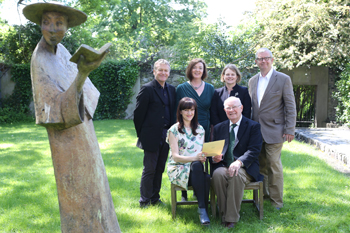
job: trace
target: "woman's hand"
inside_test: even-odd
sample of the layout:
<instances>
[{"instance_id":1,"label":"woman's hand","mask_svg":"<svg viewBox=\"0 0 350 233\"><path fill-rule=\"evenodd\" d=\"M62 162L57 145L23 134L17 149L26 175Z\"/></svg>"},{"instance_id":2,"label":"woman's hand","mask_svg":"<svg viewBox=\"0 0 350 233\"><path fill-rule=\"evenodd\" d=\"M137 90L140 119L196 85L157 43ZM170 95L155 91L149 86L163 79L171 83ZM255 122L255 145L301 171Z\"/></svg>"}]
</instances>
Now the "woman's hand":
<instances>
[{"instance_id":1,"label":"woman's hand","mask_svg":"<svg viewBox=\"0 0 350 233\"><path fill-rule=\"evenodd\" d=\"M206 155L205 157L206 153L202 152L198 153L196 156L196 160L194 161L199 161L203 163L206 161Z\"/></svg>"},{"instance_id":2,"label":"woman's hand","mask_svg":"<svg viewBox=\"0 0 350 233\"><path fill-rule=\"evenodd\" d=\"M223 156L223 154L221 154L219 155L213 156L212 158L215 164L216 163L217 163L221 161Z\"/></svg>"}]
</instances>

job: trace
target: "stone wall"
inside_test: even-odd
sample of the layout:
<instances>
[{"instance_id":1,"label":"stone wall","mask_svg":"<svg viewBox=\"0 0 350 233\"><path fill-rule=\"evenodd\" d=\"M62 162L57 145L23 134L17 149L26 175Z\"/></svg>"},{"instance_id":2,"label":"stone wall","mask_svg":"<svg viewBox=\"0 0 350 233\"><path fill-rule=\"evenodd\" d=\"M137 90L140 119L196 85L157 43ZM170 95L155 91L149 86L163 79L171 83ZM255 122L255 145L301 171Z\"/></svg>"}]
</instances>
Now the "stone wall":
<instances>
[{"instance_id":1,"label":"stone wall","mask_svg":"<svg viewBox=\"0 0 350 233\"><path fill-rule=\"evenodd\" d=\"M333 98L332 99L333 94L337 89L335 85L336 77L335 73L330 69L329 68L329 72L328 89L328 97L329 95L328 102L328 111L327 109L328 115L328 122L335 122L336 120L336 112L337 100Z\"/></svg>"},{"instance_id":2,"label":"stone wall","mask_svg":"<svg viewBox=\"0 0 350 233\"><path fill-rule=\"evenodd\" d=\"M1 73L2 75L0 78L0 91L1 95L0 97L1 99L5 99L6 97L11 95L12 94L15 87L15 81L14 83L11 79L11 71L10 69L6 69L3 71L1 71L5 73Z\"/></svg>"}]
</instances>

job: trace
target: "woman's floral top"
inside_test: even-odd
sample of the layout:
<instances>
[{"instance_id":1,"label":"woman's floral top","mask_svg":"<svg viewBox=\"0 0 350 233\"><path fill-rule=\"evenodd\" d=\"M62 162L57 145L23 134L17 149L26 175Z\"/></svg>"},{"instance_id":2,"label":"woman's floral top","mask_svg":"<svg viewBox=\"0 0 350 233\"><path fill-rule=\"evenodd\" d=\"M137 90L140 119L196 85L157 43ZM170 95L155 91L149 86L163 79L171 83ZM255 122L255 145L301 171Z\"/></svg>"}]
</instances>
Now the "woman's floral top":
<instances>
[{"instance_id":1,"label":"woman's floral top","mask_svg":"<svg viewBox=\"0 0 350 233\"><path fill-rule=\"evenodd\" d=\"M178 145L179 155L186 156L194 156L202 150L205 132L203 127L200 124L196 130L198 134L195 137L192 133L188 134L184 129L185 134L181 134L178 130L178 123L176 123L168 130L167 135L166 142L169 143L169 133L171 132L175 137L178 141ZM171 147L170 150L170 156L168 161L167 172L170 182L183 188L187 190L190 171L191 162L183 163L175 162L172 157Z\"/></svg>"}]
</instances>

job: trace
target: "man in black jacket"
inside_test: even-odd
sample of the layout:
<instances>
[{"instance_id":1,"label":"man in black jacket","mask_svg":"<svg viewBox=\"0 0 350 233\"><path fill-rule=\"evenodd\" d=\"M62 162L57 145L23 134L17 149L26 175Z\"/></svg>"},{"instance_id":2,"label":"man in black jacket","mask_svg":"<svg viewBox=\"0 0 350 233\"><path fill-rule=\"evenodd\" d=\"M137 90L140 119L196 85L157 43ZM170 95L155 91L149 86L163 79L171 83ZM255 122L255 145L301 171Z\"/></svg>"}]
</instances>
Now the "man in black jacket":
<instances>
[{"instance_id":1,"label":"man in black jacket","mask_svg":"<svg viewBox=\"0 0 350 233\"><path fill-rule=\"evenodd\" d=\"M155 79L152 81L142 86L138 94L137 99L136 107L134 111L134 123L138 139L137 144L138 147L144 150L143 169L140 187L140 192L141 196L139 201L141 209L148 206L148 205L161 203L159 193L161 188L162 174L164 171L168 155L169 146L165 141L167 130L175 121L174 117L175 97L175 87L166 83L166 81L170 73L170 66L169 62L163 59L160 59L155 62L153 72Z\"/></svg>"}]
</instances>

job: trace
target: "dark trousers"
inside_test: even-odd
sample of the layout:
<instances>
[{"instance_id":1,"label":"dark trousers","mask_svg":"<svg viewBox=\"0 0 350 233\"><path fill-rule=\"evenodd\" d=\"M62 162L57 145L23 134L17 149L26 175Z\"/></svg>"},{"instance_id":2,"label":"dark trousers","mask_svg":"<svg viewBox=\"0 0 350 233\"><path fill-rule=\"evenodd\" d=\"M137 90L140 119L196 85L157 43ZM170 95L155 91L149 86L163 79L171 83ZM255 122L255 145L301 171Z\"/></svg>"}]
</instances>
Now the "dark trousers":
<instances>
[{"instance_id":1,"label":"dark trousers","mask_svg":"<svg viewBox=\"0 0 350 233\"><path fill-rule=\"evenodd\" d=\"M190 173L188 185L193 187L194 192L197 198L199 208L206 208L207 210L208 204L210 185L210 175L205 172L204 171L204 167L202 163L198 161L196 161L191 163Z\"/></svg>"},{"instance_id":2,"label":"dark trousers","mask_svg":"<svg viewBox=\"0 0 350 233\"><path fill-rule=\"evenodd\" d=\"M140 192L141 196L139 201L142 205L142 203L156 203L160 197L159 193L161 188L162 176L163 171L164 173L165 165L167 160L169 149L169 145L164 141L159 147L157 151L153 152L144 150L144 155L143 164L144 166L142 174L140 188Z\"/></svg>"}]
</instances>

